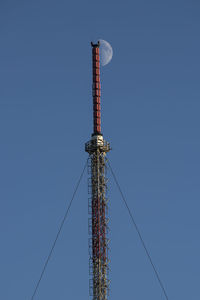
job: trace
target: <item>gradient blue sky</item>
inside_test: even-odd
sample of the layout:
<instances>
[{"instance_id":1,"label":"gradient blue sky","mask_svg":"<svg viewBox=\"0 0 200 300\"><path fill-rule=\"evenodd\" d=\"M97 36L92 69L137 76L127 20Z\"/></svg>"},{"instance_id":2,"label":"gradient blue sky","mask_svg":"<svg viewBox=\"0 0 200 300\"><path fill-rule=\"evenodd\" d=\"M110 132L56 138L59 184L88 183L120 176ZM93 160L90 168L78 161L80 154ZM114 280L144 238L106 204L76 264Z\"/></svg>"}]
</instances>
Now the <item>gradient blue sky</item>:
<instances>
[{"instance_id":1,"label":"gradient blue sky","mask_svg":"<svg viewBox=\"0 0 200 300\"><path fill-rule=\"evenodd\" d=\"M113 149L109 157L126 197L162 279L170 299L200 300L200 241L199 237L200 223L199 213L200 209L200 134L200 2L196 0L150 1L144 0L108 1L46 0L24 1L0 1L0 133L0 183L0 225L1 235L0 258L0 300L26 300L30 299L43 264L56 233L60 220L71 197L76 182L87 157L83 144L89 139L92 131L91 56L90 41L101 38L111 42L114 52L113 61L102 69L102 105L104 137L110 141ZM54 253L35 299L42 300L88 299L88 258L87 173L85 175ZM160 300L164 297L112 179L110 183L111 271L111 300L131 299L144 300Z\"/></svg>"}]
</instances>

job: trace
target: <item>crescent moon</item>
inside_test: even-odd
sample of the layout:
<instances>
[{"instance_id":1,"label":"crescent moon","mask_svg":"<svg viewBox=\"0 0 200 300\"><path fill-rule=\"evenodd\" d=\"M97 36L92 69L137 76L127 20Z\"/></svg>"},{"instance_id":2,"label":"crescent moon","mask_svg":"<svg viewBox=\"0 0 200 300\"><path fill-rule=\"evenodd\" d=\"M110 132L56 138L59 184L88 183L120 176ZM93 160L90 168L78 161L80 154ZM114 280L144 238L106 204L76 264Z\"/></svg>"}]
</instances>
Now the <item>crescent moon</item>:
<instances>
[{"instance_id":1,"label":"crescent moon","mask_svg":"<svg viewBox=\"0 0 200 300\"><path fill-rule=\"evenodd\" d=\"M100 61L102 66L104 66L108 64L111 60L113 55L113 50L111 46L107 41L101 39L99 40L100 42Z\"/></svg>"}]
</instances>

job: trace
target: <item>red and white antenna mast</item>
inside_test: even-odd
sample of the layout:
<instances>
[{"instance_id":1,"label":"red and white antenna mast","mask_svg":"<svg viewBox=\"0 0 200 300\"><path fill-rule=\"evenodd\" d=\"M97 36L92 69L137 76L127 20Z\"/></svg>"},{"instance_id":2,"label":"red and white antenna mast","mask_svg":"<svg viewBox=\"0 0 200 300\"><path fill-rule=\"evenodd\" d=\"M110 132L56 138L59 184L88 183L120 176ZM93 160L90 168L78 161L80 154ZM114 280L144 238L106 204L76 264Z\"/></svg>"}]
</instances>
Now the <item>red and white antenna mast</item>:
<instances>
[{"instance_id":1,"label":"red and white antenna mast","mask_svg":"<svg viewBox=\"0 0 200 300\"><path fill-rule=\"evenodd\" d=\"M107 215L108 207L107 189L106 166L106 158L105 160L106 153L110 151L110 144L104 140L101 131L101 107L100 98L101 94L100 77L100 58L99 53L100 41L96 44L91 43L92 47L93 82L92 86L93 98L93 133L90 141L85 144L85 151L89 153L88 168L90 176L88 184L89 198L89 235L90 233L89 242L89 268L91 277L90 280L90 294L93 300L107 300L108 298L109 285L108 274L108 265L109 261L108 256L108 240L107 236L108 228L108 219Z\"/></svg>"},{"instance_id":2,"label":"red and white antenna mast","mask_svg":"<svg viewBox=\"0 0 200 300\"><path fill-rule=\"evenodd\" d=\"M100 99L101 95L100 76L100 59L99 50L100 42L97 43L99 44L93 45L95 44L91 43L92 47L92 55L93 75L93 83L92 87L93 95L93 129L94 135L99 134L101 135L101 114Z\"/></svg>"}]
</instances>

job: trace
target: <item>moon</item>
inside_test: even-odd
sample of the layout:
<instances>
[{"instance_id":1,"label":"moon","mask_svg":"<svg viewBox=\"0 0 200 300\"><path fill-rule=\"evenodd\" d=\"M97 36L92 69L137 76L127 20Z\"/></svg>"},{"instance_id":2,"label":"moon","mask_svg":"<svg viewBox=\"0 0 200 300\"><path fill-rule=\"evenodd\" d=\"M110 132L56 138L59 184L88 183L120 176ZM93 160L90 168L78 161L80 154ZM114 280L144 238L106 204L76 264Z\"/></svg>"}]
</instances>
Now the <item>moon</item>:
<instances>
[{"instance_id":1,"label":"moon","mask_svg":"<svg viewBox=\"0 0 200 300\"><path fill-rule=\"evenodd\" d=\"M113 50L111 46L107 41L100 39L99 38L100 44L100 62L102 66L104 66L108 64L111 60L113 55Z\"/></svg>"}]
</instances>

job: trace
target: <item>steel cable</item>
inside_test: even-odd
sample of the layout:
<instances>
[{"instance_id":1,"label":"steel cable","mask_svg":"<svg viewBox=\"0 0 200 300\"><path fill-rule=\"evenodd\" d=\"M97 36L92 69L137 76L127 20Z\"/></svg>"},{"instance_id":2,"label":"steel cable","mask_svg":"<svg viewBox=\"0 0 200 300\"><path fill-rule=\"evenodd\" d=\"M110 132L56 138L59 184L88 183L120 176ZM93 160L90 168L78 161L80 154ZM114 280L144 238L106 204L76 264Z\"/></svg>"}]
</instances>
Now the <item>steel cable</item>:
<instances>
[{"instance_id":1,"label":"steel cable","mask_svg":"<svg viewBox=\"0 0 200 300\"><path fill-rule=\"evenodd\" d=\"M160 286L163 292L166 299L169 300L168 296L165 289L161 279L155 266L153 262L149 252L142 236L140 232L139 228L134 219L133 214L132 214L127 202L119 184L115 174L112 168L108 159L107 158L108 165L110 169L115 182L118 188L125 205L127 209L133 224L137 232L142 245L145 251L151 265L153 269Z\"/></svg>"},{"instance_id":2,"label":"steel cable","mask_svg":"<svg viewBox=\"0 0 200 300\"><path fill-rule=\"evenodd\" d=\"M34 290L33 294L31 298L31 300L33 300L39 287L41 281L46 269L53 252L56 245L56 243L62 230L62 229L67 217L71 206L77 191L83 176L87 165L87 160L86 162L80 176L78 181L77 183L74 191L70 202L68 206L64 216L61 222L57 233L51 248L47 258L44 265L41 273Z\"/></svg>"}]
</instances>

